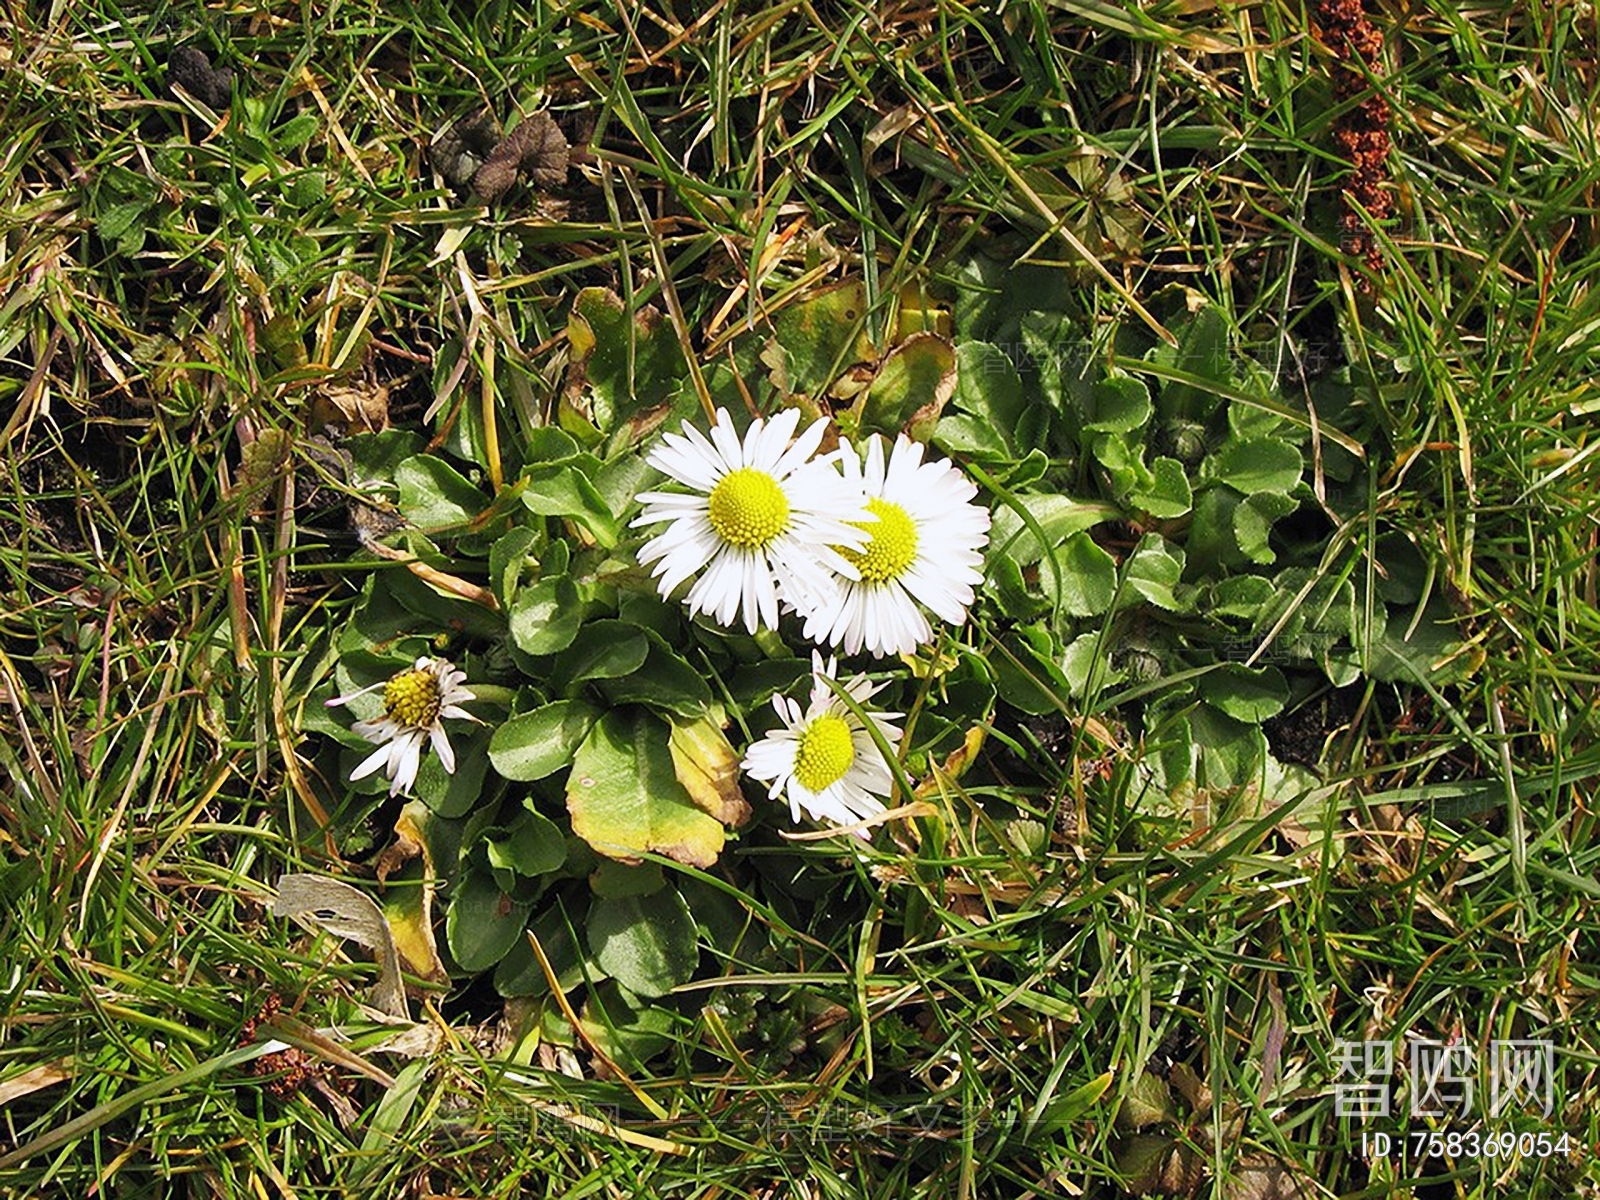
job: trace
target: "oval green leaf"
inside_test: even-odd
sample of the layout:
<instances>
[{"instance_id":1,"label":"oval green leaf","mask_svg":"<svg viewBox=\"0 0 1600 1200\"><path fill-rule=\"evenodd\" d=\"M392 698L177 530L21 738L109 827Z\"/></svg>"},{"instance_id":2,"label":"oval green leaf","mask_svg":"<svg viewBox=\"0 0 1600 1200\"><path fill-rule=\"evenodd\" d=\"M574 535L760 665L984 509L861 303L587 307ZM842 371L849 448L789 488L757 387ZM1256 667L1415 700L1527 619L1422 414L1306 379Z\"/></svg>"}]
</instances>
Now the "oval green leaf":
<instances>
[{"instance_id":1,"label":"oval green leaf","mask_svg":"<svg viewBox=\"0 0 1600 1200\"><path fill-rule=\"evenodd\" d=\"M496 729L489 743L489 760L499 774L508 780L527 781L542 779L568 766L600 714L598 709L579 700L560 700L512 718Z\"/></svg>"},{"instance_id":2,"label":"oval green leaf","mask_svg":"<svg viewBox=\"0 0 1600 1200\"><path fill-rule=\"evenodd\" d=\"M424 454L415 456L400 464L395 473L400 492L400 507L408 519L425 531L467 524L489 505L488 498L450 465L438 458Z\"/></svg>"},{"instance_id":3,"label":"oval green leaf","mask_svg":"<svg viewBox=\"0 0 1600 1200\"><path fill-rule=\"evenodd\" d=\"M581 627L585 611L576 584L566 575L542 579L517 591L511 606L509 626L512 639L517 648L530 655L546 655L558 653L570 646Z\"/></svg>"},{"instance_id":4,"label":"oval green leaf","mask_svg":"<svg viewBox=\"0 0 1600 1200\"><path fill-rule=\"evenodd\" d=\"M468 871L461 876L450 904L446 920L447 944L458 965L465 971L474 973L486 970L498 963L514 945L526 924L531 905L515 901L498 887L490 876L479 871Z\"/></svg>"},{"instance_id":5,"label":"oval green leaf","mask_svg":"<svg viewBox=\"0 0 1600 1200\"><path fill-rule=\"evenodd\" d=\"M658 997L691 978L699 960L694 921L680 894L670 887L654 895L596 899L591 907L586 929L589 946L601 968L629 990L641 996Z\"/></svg>"},{"instance_id":6,"label":"oval green leaf","mask_svg":"<svg viewBox=\"0 0 1600 1200\"><path fill-rule=\"evenodd\" d=\"M604 856L631 862L651 850L696 867L710 867L719 855L726 835L722 824L697 808L676 776L669 748L669 731L662 722L642 709L608 712L597 721L576 753L566 790L573 831Z\"/></svg>"}]
</instances>

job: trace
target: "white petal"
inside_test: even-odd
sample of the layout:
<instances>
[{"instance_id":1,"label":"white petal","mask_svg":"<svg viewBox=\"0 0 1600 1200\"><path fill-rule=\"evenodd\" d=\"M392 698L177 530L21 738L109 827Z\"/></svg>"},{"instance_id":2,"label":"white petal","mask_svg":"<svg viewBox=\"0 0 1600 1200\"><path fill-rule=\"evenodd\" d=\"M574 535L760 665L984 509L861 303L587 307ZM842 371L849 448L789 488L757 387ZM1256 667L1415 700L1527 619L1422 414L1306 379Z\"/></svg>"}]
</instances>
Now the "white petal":
<instances>
[{"instance_id":1,"label":"white petal","mask_svg":"<svg viewBox=\"0 0 1600 1200\"><path fill-rule=\"evenodd\" d=\"M390 796L410 791L414 783L420 766L422 734L419 730L394 742L396 750L390 764L393 771Z\"/></svg>"},{"instance_id":2,"label":"white petal","mask_svg":"<svg viewBox=\"0 0 1600 1200\"><path fill-rule=\"evenodd\" d=\"M357 721L352 726L352 731L366 740L374 742L387 742L399 732L400 726L386 715L371 721Z\"/></svg>"},{"instance_id":3,"label":"white petal","mask_svg":"<svg viewBox=\"0 0 1600 1200\"><path fill-rule=\"evenodd\" d=\"M385 743L363 760L351 773L350 777L352 782L363 778L377 771L380 767L387 768L390 762L392 752L396 744L391 741Z\"/></svg>"},{"instance_id":4,"label":"white petal","mask_svg":"<svg viewBox=\"0 0 1600 1200\"><path fill-rule=\"evenodd\" d=\"M344 705L356 698L386 687L388 681L383 681L364 688L352 693L325 701L325 705L330 707Z\"/></svg>"},{"instance_id":5,"label":"white petal","mask_svg":"<svg viewBox=\"0 0 1600 1200\"><path fill-rule=\"evenodd\" d=\"M809 462L826 431L827 418L819 418L810 425L774 463L771 470L776 477L782 479L797 471ZM791 430L798 421L799 415L798 409L785 410L793 415L795 421L791 423ZM830 465L827 469L837 477Z\"/></svg>"},{"instance_id":6,"label":"white petal","mask_svg":"<svg viewBox=\"0 0 1600 1200\"><path fill-rule=\"evenodd\" d=\"M430 733L430 740L433 748L447 774L454 774L456 766L456 757L445 731L441 725L433 728Z\"/></svg>"},{"instance_id":7,"label":"white petal","mask_svg":"<svg viewBox=\"0 0 1600 1200\"><path fill-rule=\"evenodd\" d=\"M726 463L730 470L742 468L745 464L743 460L743 449L726 410L718 409L717 418L710 431L710 438L720 458Z\"/></svg>"}]
</instances>

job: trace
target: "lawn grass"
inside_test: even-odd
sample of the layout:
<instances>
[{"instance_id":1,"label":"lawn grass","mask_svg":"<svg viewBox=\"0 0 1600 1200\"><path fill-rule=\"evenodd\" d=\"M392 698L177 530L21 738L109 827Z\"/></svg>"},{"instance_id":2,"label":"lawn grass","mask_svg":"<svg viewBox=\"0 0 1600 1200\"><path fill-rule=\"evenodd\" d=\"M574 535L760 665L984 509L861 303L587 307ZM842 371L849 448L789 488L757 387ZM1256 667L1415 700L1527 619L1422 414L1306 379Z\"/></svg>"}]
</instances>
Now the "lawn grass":
<instances>
[{"instance_id":1,"label":"lawn grass","mask_svg":"<svg viewBox=\"0 0 1600 1200\"><path fill-rule=\"evenodd\" d=\"M12 6L0 44L0 896L0 1191L7 1195L941 1197L1161 1194L1388 1196L1594 1195L1600 1189L1594 831L1597 512L1588 424L1596 408L1600 29L1587 9L1496 4L1379 10L1397 217L1375 228L1381 271L1341 254L1332 57L1302 5L914 5L454 6L431 0L410 8ZM996 769L942 782L926 815L860 849L751 837L718 873L661 865L727 897L776 956L738 948L679 994L661 1055L606 1070L582 1042L537 1041L482 981L426 991L423 1053L397 1054L365 1001L373 967L269 912L280 874L316 871L368 886L394 815L343 784L310 721L331 687L339 637L377 560L350 529L339 447L355 418L325 397L385 395L389 417L470 462L490 429L512 447L542 423L565 378L567 312L580 286L612 286L632 310L652 304L705 373L752 330L834 282L860 280L862 331L881 345L912 288L949 298L972 252L1045 265L1082 337L1103 357L1172 337L1182 314L1207 302L1293 405L1337 362L1360 398L1363 506L1312 547L1376 587L1380 537L1405 538L1472 649L1465 679L1322 689L1289 718L1321 772L1294 812L1161 812L1143 768L1137 683L1062 702L1062 718L986 731ZM1404 1035L1443 1040L1545 1039L1555 1044L1554 1112L1502 1127L1571 1135L1571 1152L1542 1159L1366 1161L1359 1123L1333 1115L1335 1043ZM580 151L565 187L484 206L436 187L427 149L440 127L487 104L501 119L549 107ZM235 70L230 112L168 91L164 63L182 43ZM274 1092L255 1022L326 1071ZM989 813L1007 804L1053 828L1045 849L1009 842ZM969 641L984 658L1006 654L1000 621L980 612ZM511 386L495 421L472 417L499 365ZM1144 1179L1126 1126L1144 1106Z\"/></svg>"}]
</instances>

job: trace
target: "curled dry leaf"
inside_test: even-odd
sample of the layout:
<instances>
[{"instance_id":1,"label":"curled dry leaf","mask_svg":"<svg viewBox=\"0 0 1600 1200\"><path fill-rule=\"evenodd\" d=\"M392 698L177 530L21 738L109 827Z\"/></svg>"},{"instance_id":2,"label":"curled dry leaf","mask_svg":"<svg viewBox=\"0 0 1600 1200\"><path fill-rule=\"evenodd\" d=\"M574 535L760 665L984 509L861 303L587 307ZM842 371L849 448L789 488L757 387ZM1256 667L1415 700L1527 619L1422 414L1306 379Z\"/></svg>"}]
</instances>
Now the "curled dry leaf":
<instances>
[{"instance_id":1,"label":"curled dry leaf","mask_svg":"<svg viewBox=\"0 0 1600 1200\"><path fill-rule=\"evenodd\" d=\"M518 173L516 161L509 157L493 156L477 170L472 179L472 191L475 196L488 203L496 201L514 186Z\"/></svg>"},{"instance_id":2,"label":"curled dry leaf","mask_svg":"<svg viewBox=\"0 0 1600 1200\"><path fill-rule=\"evenodd\" d=\"M428 836L433 813L423 802L414 800L403 806L394 826L395 841L382 853L376 864L376 876L386 889L382 909L398 949L411 972L420 978L438 981L447 979L447 972L439 957L433 930L433 912L437 875ZM418 864L407 876L404 886L387 888L391 876L414 862Z\"/></svg>"},{"instance_id":3,"label":"curled dry leaf","mask_svg":"<svg viewBox=\"0 0 1600 1200\"><path fill-rule=\"evenodd\" d=\"M230 105L234 72L227 68L215 69L203 52L194 46L184 46L173 51L167 61L167 76L169 85L179 85L190 95L213 110L225 109Z\"/></svg>"},{"instance_id":4,"label":"curled dry leaf","mask_svg":"<svg viewBox=\"0 0 1600 1200\"><path fill-rule=\"evenodd\" d=\"M520 170L532 185L543 188L559 186L565 181L569 162L569 146L565 136L555 121L546 114L540 112L523 122L508 137L501 147L515 154Z\"/></svg>"},{"instance_id":5,"label":"curled dry leaf","mask_svg":"<svg viewBox=\"0 0 1600 1200\"><path fill-rule=\"evenodd\" d=\"M1312 1200L1320 1194L1314 1183L1291 1165L1265 1155L1255 1155L1238 1161L1223 1194L1226 1200Z\"/></svg>"},{"instance_id":6,"label":"curled dry leaf","mask_svg":"<svg viewBox=\"0 0 1600 1200\"><path fill-rule=\"evenodd\" d=\"M565 181L569 158L569 147L565 136L552 118L541 112L525 120L496 146L473 177L472 188L475 195L488 202L496 200L512 187L519 177L535 187L542 188L557 186Z\"/></svg>"},{"instance_id":7,"label":"curled dry leaf","mask_svg":"<svg viewBox=\"0 0 1600 1200\"><path fill-rule=\"evenodd\" d=\"M402 984L398 949L382 912L370 897L350 885L324 877L310 874L288 874L277 880L277 896L272 907L273 915L291 918L337 937L355 941L374 952L380 966L380 975L373 993L373 1004L385 1013L409 1020L409 1011Z\"/></svg>"},{"instance_id":8,"label":"curled dry leaf","mask_svg":"<svg viewBox=\"0 0 1600 1200\"><path fill-rule=\"evenodd\" d=\"M354 386L338 385L324 385L312 397L309 426L314 429L326 429L339 436L381 432L389 427L389 389L385 385L363 382Z\"/></svg>"},{"instance_id":9,"label":"curled dry leaf","mask_svg":"<svg viewBox=\"0 0 1600 1200\"><path fill-rule=\"evenodd\" d=\"M441 175L454 186L463 187L469 183L501 139L501 132L491 113L485 109L447 126L436 135L429 149L430 160Z\"/></svg>"}]
</instances>

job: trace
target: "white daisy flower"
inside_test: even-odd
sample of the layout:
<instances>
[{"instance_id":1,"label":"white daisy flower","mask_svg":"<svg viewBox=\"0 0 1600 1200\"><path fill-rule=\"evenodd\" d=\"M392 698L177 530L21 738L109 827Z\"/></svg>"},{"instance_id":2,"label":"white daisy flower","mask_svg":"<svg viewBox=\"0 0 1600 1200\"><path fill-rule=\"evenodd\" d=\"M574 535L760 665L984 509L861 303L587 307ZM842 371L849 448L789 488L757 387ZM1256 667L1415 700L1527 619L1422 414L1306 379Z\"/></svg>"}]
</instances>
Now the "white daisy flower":
<instances>
[{"instance_id":1,"label":"white daisy flower","mask_svg":"<svg viewBox=\"0 0 1600 1200\"><path fill-rule=\"evenodd\" d=\"M382 769L390 781L390 796L410 790L419 770L423 745L429 741L447 773L454 774L456 759L442 723L445 718L479 720L457 705L475 699L474 693L461 685L467 674L454 668L448 660L419 657L412 668L399 672L387 681L326 702L329 706L342 705L368 692L383 689L384 711L379 719L353 723L352 731L380 746L350 773L353 782Z\"/></svg>"},{"instance_id":2,"label":"white daisy flower","mask_svg":"<svg viewBox=\"0 0 1600 1200\"><path fill-rule=\"evenodd\" d=\"M900 435L886 464L883 438L875 434L867 443L865 465L855 447L842 443L837 457L849 486L863 493L876 522L864 528L871 536L864 550L839 546L859 577L843 580L839 601L804 611L806 637L856 654L862 647L879 656L907 653L932 640L933 632L923 608L949 624L962 624L982 576L982 551L987 543L991 514L972 502L978 488L949 460L923 463L923 445Z\"/></svg>"},{"instance_id":3,"label":"white daisy flower","mask_svg":"<svg viewBox=\"0 0 1600 1200\"><path fill-rule=\"evenodd\" d=\"M839 550L860 550L868 540L860 525L872 521L859 491L848 487L829 461L809 462L824 433L826 421L819 419L795 440L799 411L794 409L752 423L741 443L725 410L718 409L709 440L685 421L683 437L668 433L646 461L693 491L689 493L646 492L637 497L646 507L633 526L670 522L670 526L640 548L639 562L656 564L652 572L664 597L702 568L686 599L691 615L705 611L726 627L741 613L747 631L778 627L779 599L806 610L826 610L837 595L837 577L856 578L856 570Z\"/></svg>"},{"instance_id":4,"label":"white daisy flower","mask_svg":"<svg viewBox=\"0 0 1600 1200\"><path fill-rule=\"evenodd\" d=\"M786 792L794 821L800 822L802 807L813 819L848 826L886 810L878 796L887 796L893 788L893 776L869 730L825 681L835 676L835 661L813 653L813 685L809 705L803 712L797 702L775 695L772 704L785 725L749 748L740 767L755 779L770 783L769 796L774 799ZM891 747L897 750L903 731L891 722L904 714L892 712L867 712L868 717ZM861 706L881 688L859 674L843 684L845 691ZM871 837L867 830L857 830L861 837Z\"/></svg>"}]
</instances>

